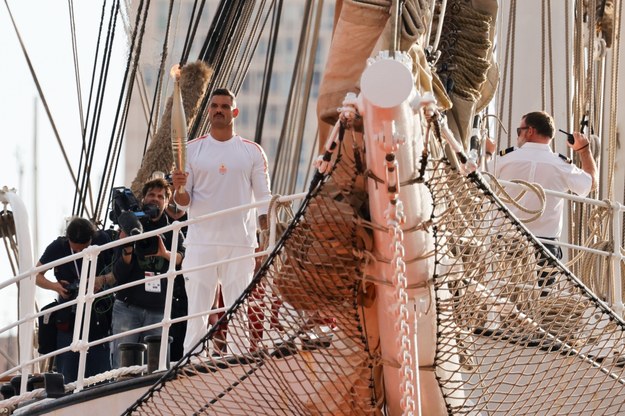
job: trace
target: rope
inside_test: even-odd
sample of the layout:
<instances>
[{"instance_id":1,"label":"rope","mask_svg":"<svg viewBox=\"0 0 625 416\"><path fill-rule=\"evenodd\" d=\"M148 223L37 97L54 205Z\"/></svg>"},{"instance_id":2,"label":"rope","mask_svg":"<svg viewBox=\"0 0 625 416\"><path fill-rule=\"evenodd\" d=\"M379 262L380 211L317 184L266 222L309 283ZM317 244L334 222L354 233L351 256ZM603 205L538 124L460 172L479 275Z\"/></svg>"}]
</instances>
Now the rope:
<instances>
[{"instance_id":1,"label":"rope","mask_svg":"<svg viewBox=\"0 0 625 416\"><path fill-rule=\"evenodd\" d=\"M278 141L271 181L276 190L280 192L288 193L287 190L293 187L287 181L289 177L296 176L289 167L292 166L295 160L299 160L299 153L297 156L292 150L294 142L302 140L303 134L295 135L294 131L296 127L296 117L294 113L300 113L304 107L297 105L299 98L302 93L300 90L301 85L300 81L302 74L302 68L306 62L307 49L307 35L309 28L313 27L318 31L318 26L310 24L313 22L313 11L311 2L307 2L304 12L302 30L301 28L295 60L296 64L293 69L290 82L290 89L286 104L287 111L281 127L280 135ZM290 111L295 108L298 111ZM289 156L285 161L285 155ZM314 58L309 60L314 62Z\"/></svg>"},{"instance_id":2,"label":"rope","mask_svg":"<svg viewBox=\"0 0 625 416\"><path fill-rule=\"evenodd\" d=\"M507 131L512 131L512 103L514 79L514 70L515 66L514 59L515 48L516 12L516 0L511 0L508 17L508 26L506 36L506 41L505 48L498 48L504 51L504 69L502 83L504 87L499 89L499 104L497 107L497 118L502 120L505 107L508 109L507 120L508 124ZM505 130L502 123L499 123L497 131L498 143L501 143L502 130ZM505 148L511 146L511 138L508 134ZM506 84L509 90L507 106L506 105ZM507 81L509 75L511 81Z\"/></svg>"},{"instance_id":3,"label":"rope","mask_svg":"<svg viewBox=\"0 0 625 416\"><path fill-rule=\"evenodd\" d=\"M544 189L540 184L519 180L515 180L509 181L528 189L526 190L521 190L516 197L512 197L499 182L495 176L488 172L482 172L482 175L489 178L489 182L494 189L494 191L506 205L511 205L523 212L530 214L529 218L520 219L522 222L527 223L534 221L542 216L545 207L546 199L546 195ZM532 210L520 204L519 201L526 195L527 191L532 192L538 198L540 205L540 209Z\"/></svg>"},{"instance_id":4,"label":"rope","mask_svg":"<svg viewBox=\"0 0 625 416\"><path fill-rule=\"evenodd\" d=\"M6 209L6 205L5 203L0 215L0 231L13 275L17 275L18 252L17 239L14 220L12 212Z\"/></svg>"},{"instance_id":5,"label":"rope","mask_svg":"<svg viewBox=\"0 0 625 416\"><path fill-rule=\"evenodd\" d=\"M198 110L198 114L189 130L189 137L198 137L209 129L209 124L206 111L211 91L217 86L230 88L236 95L249 68L250 62L259 40L259 24L263 13L268 7L265 2L255 8L255 2L234 1L221 2L214 19L209 33L206 38L199 54L199 58L209 64L215 70L207 88L207 92ZM255 18L252 27L247 29L254 12Z\"/></svg>"},{"instance_id":6,"label":"rope","mask_svg":"<svg viewBox=\"0 0 625 416\"><path fill-rule=\"evenodd\" d=\"M72 211L73 215L83 215L86 211L89 217L93 217L93 212L97 204L93 200L90 177L96 145L100 119L102 112L108 71L115 34L116 18L119 8L119 0L115 0L111 6L110 15L102 58L101 69L96 87L96 76L97 64L101 43L106 13L106 2L103 2L95 56L94 58L90 92L85 127L82 133L85 141L79 164L79 186L75 193ZM94 99L94 90L98 87ZM91 128L86 127L91 123Z\"/></svg>"},{"instance_id":7,"label":"rope","mask_svg":"<svg viewBox=\"0 0 625 416\"><path fill-rule=\"evenodd\" d=\"M23 402L28 401L35 399L42 399L46 397L45 389L39 388L23 394L18 396L14 396L8 399L0 401L0 409L7 409L14 410L19 404Z\"/></svg>"},{"instance_id":8,"label":"rope","mask_svg":"<svg viewBox=\"0 0 625 416\"><path fill-rule=\"evenodd\" d=\"M201 6L200 6L198 11L198 1L194 0L193 7L188 27L187 32L182 50L181 58L179 64L181 68L187 62L193 40L195 37L196 32L201 19L203 9L205 4L205 0L202 0Z\"/></svg>"},{"instance_id":9,"label":"rope","mask_svg":"<svg viewBox=\"0 0 625 416\"><path fill-rule=\"evenodd\" d=\"M613 274L612 265L612 258L588 252L581 251L567 262L567 267L574 268L582 281L595 293L596 293L603 299L609 301L614 298L614 294L610 293L611 285L609 279L604 278ZM613 221L613 211L605 207L595 207L591 210L585 223L587 232L586 237L581 245L601 251L614 252L614 241L610 238L611 232L611 225ZM625 267L622 267L620 279L625 281ZM612 202L608 200L603 200L608 206L612 206ZM625 288L622 288L622 295L625 295ZM622 261L622 265L625 266L625 262ZM620 253L623 254L622 248Z\"/></svg>"},{"instance_id":10,"label":"rope","mask_svg":"<svg viewBox=\"0 0 625 416\"><path fill-rule=\"evenodd\" d=\"M108 381L130 376L138 376L146 373L147 369L147 365L138 366L123 367L101 373L91 377L83 379L84 385L87 386L93 385ZM45 388L40 388L18 395L16 395L8 399L0 401L0 409L7 409L14 410L19 404L31 401L36 399L38 400L45 399L47 396ZM76 382L65 384L64 389L66 393L71 393L78 387Z\"/></svg>"},{"instance_id":11,"label":"rope","mask_svg":"<svg viewBox=\"0 0 625 416\"><path fill-rule=\"evenodd\" d=\"M136 366L124 367L110 370L84 379L84 385L87 386L94 385L106 381L129 376L136 376L144 374L147 372L147 365L134 365ZM65 385L65 390L67 393L76 389L77 383L73 382Z\"/></svg>"},{"instance_id":12,"label":"rope","mask_svg":"<svg viewBox=\"0 0 625 416\"><path fill-rule=\"evenodd\" d=\"M280 24L279 25L283 2L280 0L274 10L270 32L269 42L266 53L265 62L261 92L261 97L258 108L254 142L262 145L263 128L269 93L273 71L273 65Z\"/></svg>"},{"instance_id":13,"label":"rope","mask_svg":"<svg viewBox=\"0 0 625 416\"><path fill-rule=\"evenodd\" d=\"M85 124L84 119L84 115L82 103L82 89L80 81L81 78L79 69L77 48L76 43L76 33L73 0L69 0L68 3L71 38L72 42L72 49L74 65L75 80L76 84L77 94L77 105L78 103L80 122L81 130L84 134ZM84 148L84 142L85 138L83 133L83 150Z\"/></svg>"},{"instance_id":14,"label":"rope","mask_svg":"<svg viewBox=\"0 0 625 416\"><path fill-rule=\"evenodd\" d=\"M545 20L546 18L545 7L548 0L542 0L541 3L541 104L542 104L541 108L546 109L547 107L545 92L546 92L546 64L545 53L546 24Z\"/></svg>"},{"instance_id":15,"label":"rope","mask_svg":"<svg viewBox=\"0 0 625 416\"><path fill-rule=\"evenodd\" d=\"M51 113L46 99L31 61L20 33L18 29L7 0L4 1L4 2L15 32L19 42L30 72L47 115L64 160L68 171L75 186L77 186L77 180L62 142L57 128Z\"/></svg>"},{"instance_id":16,"label":"rope","mask_svg":"<svg viewBox=\"0 0 625 416\"><path fill-rule=\"evenodd\" d=\"M616 161L617 150L619 146L618 139L618 125L619 103L618 97L620 62L620 36L619 36L621 24L622 5L620 1L614 1L614 26L612 44L612 51L613 51L611 72L612 76L610 89L611 93L610 100L609 128L608 173L608 198L613 200L615 191L614 188L615 181ZM625 233L625 221L623 227L622 233Z\"/></svg>"},{"instance_id":17,"label":"rope","mask_svg":"<svg viewBox=\"0 0 625 416\"><path fill-rule=\"evenodd\" d=\"M549 91L550 95L550 114L555 114L554 85L554 74L553 67L554 69L553 50L552 23L551 0L547 0L547 18L548 26L547 24L548 45L549 57L548 55L549 69L550 69L549 74L550 87Z\"/></svg>"},{"instance_id":18,"label":"rope","mask_svg":"<svg viewBox=\"0 0 625 416\"><path fill-rule=\"evenodd\" d=\"M133 33L130 44L132 52L128 55L122 88L126 92L125 96L121 94L118 101L114 126L111 136L107 158L105 165L105 171L102 177L100 188L100 193L95 210L94 218L101 218L108 194L109 184L114 182L121 151L121 145L125 128L130 101L134 88L134 84L141 54L145 29L150 4L149 0L144 10L144 1L141 0L138 7Z\"/></svg>"},{"instance_id":19,"label":"rope","mask_svg":"<svg viewBox=\"0 0 625 416\"><path fill-rule=\"evenodd\" d=\"M600 97L595 97L595 88L594 51L596 3L592 0L588 0L586 11L587 15L588 44L586 46L586 55L587 59L586 66L586 87L585 106L588 112L589 122L589 126L593 126L595 119L595 110L594 101Z\"/></svg>"},{"instance_id":20,"label":"rope","mask_svg":"<svg viewBox=\"0 0 625 416\"><path fill-rule=\"evenodd\" d=\"M571 119L571 94L570 87L571 82L570 77L571 79L570 61L567 54L565 61L565 89L566 103L570 103L566 107L566 116L567 124ZM569 2L565 2L565 14L564 18L565 28L565 50L570 52L570 23L569 21L570 17ZM571 131L571 127L570 125L566 127Z\"/></svg>"},{"instance_id":21,"label":"rope","mask_svg":"<svg viewBox=\"0 0 625 416\"><path fill-rule=\"evenodd\" d=\"M452 92L460 97L473 101L478 101L481 97L480 89L487 78L487 71L491 64L486 58L487 52L492 46L488 36L492 19L490 16L460 2L456 1L450 7L451 13L446 13L444 19L445 34L441 40L440 50L442 54L437 64L438 71L443 74L448 73L447 77L453 81Z\"/></svg>"},{"instance_id":22,"label":"rope","mask_svg":"<svg viewBox=\"0 0 625 416\"><path fill-rule=\"evenodd\" d=\"M149 138L155 134L158 126L158 116L160 112L160 99L163 86L163 78L165 74L165 65L168 54L168 45L171 26L171 22L173 14L174 0L170 0L167 18L167 22L165 32L165 36L162 47L161 56L157 77L157 82L154 88L154 93L151 108L147 125L146 133L142 155L145 156ZM142 72L140 71L140 75L142 76ZM154 130L152 133L152 125Z\"/></svg>"}]
</instances>

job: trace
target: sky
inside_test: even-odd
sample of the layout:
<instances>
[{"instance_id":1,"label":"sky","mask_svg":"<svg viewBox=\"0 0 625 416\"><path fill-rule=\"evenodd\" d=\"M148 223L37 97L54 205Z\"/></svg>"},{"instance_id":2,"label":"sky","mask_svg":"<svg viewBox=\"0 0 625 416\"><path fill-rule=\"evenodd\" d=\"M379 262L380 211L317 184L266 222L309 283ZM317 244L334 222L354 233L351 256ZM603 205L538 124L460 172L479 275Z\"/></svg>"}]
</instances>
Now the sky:
<instances>
[{"instance_id":1,"label":"sky","mask_svg":"<svg viewBox=\"0 0 625 416\"><path fill-rule=\"evenodd\" d=\"M0 187L15 188L28 208L35 263L46 246L64 231L65 220L71 215L74 195L74 188L71 177L41 101L38 97L37 89L7 10L8 5L28 53L74 171L77 172L81 143L81 129L71 37L68 0L8 0L0 5L0 79L3 83L0 95L0 126L2 133L2 162L0 166ZM90 0L73 1L79 65L84 104L87 99L103 3ZM111 65L115 72L109 76L109 89L114 92L107 101L101 122L102 126L110 126L114 111L117 105L118 87L125 65L125 41L120 33ZM15 293L7 295L3 292L0 299L0 326L17 317ZM0 277L3 281L14 277L5 251L0 251ZM38 288L40 307L54 298L52 291L44 296ZM34 212L38 212L37 231L35 240ZM37 136L37 156L35 161L34 143L35 131ZM38 198L34 197L36 180Z\"/></svg>"}]
</instances>

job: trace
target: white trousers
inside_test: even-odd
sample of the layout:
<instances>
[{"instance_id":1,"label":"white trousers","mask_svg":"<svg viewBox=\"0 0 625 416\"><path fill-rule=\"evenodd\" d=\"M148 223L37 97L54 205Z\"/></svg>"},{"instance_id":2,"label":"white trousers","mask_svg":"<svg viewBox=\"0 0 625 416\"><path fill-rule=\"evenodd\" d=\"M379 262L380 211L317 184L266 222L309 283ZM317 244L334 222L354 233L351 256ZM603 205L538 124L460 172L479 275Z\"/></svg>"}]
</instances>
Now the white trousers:
<instances>
[{"instance_id":1,"label":"white trousers","mask_svg":"<svg viewBox=\"0 0 625 416\"><path fill-rule=\"evenodd\" d=\"M192 318L188 321L186 334L184 342L184 354L188 353L206 334L208 330L208 317L215 298L217 288L220 284L225 307L230 307L251 282L253 276L255 263L254 258L249 258L214 266L206 267L193 272L185 272L185 284L188 300L188 315L201 312L207 312L199 317ZM254 254L254 247L205 246L193 245L186 248L185 257L181 266L185 269L236 257Z\"/></svg>"}]
</instances>

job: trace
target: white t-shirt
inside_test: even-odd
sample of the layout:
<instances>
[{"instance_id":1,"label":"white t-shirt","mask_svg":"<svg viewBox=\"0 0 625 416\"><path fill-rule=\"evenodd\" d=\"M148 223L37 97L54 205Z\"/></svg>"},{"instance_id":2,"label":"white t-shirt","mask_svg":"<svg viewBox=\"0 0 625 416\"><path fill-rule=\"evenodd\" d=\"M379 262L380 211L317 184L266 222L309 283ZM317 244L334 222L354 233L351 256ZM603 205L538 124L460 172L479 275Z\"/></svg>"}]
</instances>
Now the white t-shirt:
<instances>
[{"instance_id":1,"label":"white t-shirt","mask_svg":"<svg viewBox=\"0 0 625 416\"><path fill-rule=\"evenodd\" d=\"M509 181L516 180L522 180L532 183L538 183L545 189L561 192L570 191L584 197L590 192L592 184L591 176L573 164L566 158L553 152L548 144L528 142L521 147L513 150L509 149L489 164L489 169L496 178ZM547 195L544 212L541 217L531 222L525 223L526 227L537 237L550 238L559 238L562 230L564 199ZM540 201L533 192L528 192L519 202L523 206L532 210L538 210L540 206ZM528 214L509 206L510 210L520 219L527 218ZM508 187L507 190L513 197L519 194L521 188ZM497 171L492 171L495 166Z\"/></svg>"},{"instance_id":2,"label":"white t-shirt","mask_svg":"<svg viewBox=\"0 0 625 416\"><path fill-rule=\"evenodd\" d=\"M187 162L186 171L189 173L186 188L190 195L189 217L194 218L237 206L271 199L270 182L266 155L260 145L236 135L224 142L218 141L209 135L189 141L187 148ZM219 245L256 247L256 208L236 212L200 223L189 226L185 245ZM267 207L258 208L260 214L267 214Z\"/></svg>"}]
</instances>

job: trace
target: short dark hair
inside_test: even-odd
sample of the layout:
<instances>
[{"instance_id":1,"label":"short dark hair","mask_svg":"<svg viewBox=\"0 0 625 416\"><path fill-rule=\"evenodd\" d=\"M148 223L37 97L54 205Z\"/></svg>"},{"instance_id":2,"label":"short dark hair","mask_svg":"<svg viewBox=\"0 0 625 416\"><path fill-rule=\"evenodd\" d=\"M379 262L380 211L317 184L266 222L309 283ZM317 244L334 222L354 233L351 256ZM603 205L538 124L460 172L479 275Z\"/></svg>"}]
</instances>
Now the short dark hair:
<instances>
[{"instance_id":1,"label":"short dark hair","mask_svg":"<svg viewBox=\"0 0 625 416\"><path fill-rule=\"evenodd\" d=\"M156 178L152 179L144 184L142 190L142 196L145 197L150 190L154 188L159 189L164 189L166 198L170 200L172 192L167 180L163 178Z\"/></svg>"},{"instance_id":2,"label":"short dark hair","mask_svg":"<svg viewBox=\"0 0 625 416\"><path fill-rule=\"evenodd\" d=\"M227 96L231 98L232 102L232 107L236 109L236 97L234 93L230 90L226 88L217 88L211 93L210 98L214 96Z\"/></svg>"},{"instance_id":3,"label":"short dark hair","mask_svg":"<svg viewBox=\"0 0 625 416\"><path fill-rule=\"evenodd\" d=\"M86 219L79 217L73 217L70 221L67 227L66 231L66 235L71 242L79 244L85 244L89 243L92 239L96 232L95 225L90 221Z\"/></svg>"},{"instance_id":4,"label":"short dark hair","mask_svg":"<svg viewBox=\"0 0 625 416\"><path fill-rule=\"evenodd\" d=\"M555 124L553 118L547 112L541 111L531 112L523 116L526 126L531 127L535 129L537 133L550 138L553 138L555 133Z\"/></svg>"}]
</instances>

